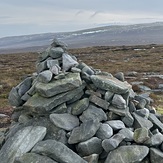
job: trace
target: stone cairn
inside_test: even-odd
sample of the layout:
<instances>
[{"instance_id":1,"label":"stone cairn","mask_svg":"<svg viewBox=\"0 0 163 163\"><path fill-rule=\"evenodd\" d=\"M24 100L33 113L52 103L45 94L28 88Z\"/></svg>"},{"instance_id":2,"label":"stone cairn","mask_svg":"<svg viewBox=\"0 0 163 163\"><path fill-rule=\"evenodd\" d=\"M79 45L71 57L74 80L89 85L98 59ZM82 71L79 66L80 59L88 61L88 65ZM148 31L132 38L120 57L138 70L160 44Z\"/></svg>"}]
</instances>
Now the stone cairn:
<instances>
[{"instance_id":1,"label":"stone cairn","mask_svg":"<svg viewBox=\"0 0 163 163\"><path fill-rule=\"evenodd\" d=\"M123 73L117 73L113 78L112 74L95 69L79 61L72 55L67 53L65 44L55 39L50 47L40 54L36 66L37 72L27 78L18 85L12 89L9 95L9 102L14 107L14 111L12 117L13 122L5 135L5 139L0 151L0 162L5 163L88 163L136 163L140 162L145 163L163 163L163 124L159 116L152 107L150 103L150 98L138 95L132 90L132 86L124 80Z\"/></svg>"}]
</instances>

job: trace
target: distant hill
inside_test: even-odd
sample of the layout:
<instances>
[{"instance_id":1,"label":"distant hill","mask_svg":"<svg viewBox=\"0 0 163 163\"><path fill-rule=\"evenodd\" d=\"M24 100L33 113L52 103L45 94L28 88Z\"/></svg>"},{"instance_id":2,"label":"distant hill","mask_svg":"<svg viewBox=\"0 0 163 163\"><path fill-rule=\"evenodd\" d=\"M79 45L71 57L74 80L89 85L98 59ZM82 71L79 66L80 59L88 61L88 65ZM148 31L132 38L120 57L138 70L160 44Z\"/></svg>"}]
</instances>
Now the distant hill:
<instances>
[{"instance_id":1,"label":"distant hill","mask_svg":"<svg viewBox=\"0 0 163 163\"><path fill-rule=\"evenodd\" d=\"M131 45L135 45L158 44L163 44L163 23L159 22L155 23L142 24L128 25L115 25L95 28L77 31L72 32L54 33L49 33L29 35L17 36L8 37L0 38L0 52L1 54L6 53L10 53L30 51L41 51L45 48L52 42L53 38L57 38L63 41L67 44L69 48L78 48L92 46L110 46Z\"/></svg>"}]
</instances>

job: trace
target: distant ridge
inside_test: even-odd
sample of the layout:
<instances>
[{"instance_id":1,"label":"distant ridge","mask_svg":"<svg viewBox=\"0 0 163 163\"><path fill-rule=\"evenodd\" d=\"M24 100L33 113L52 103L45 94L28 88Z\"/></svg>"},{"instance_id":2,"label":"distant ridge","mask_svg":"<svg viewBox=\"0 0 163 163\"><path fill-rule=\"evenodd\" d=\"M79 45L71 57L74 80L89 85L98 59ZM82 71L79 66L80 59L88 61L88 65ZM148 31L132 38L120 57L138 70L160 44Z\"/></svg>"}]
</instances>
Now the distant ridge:
<instances>
[{"instance_id":1,"label":"distant ridge","mask_svg":"<svg viewBox=\"0 0 163 163\"><path fill-rule=\"evenodd\" d=\"M154 23L139 24L129 25L114 25L95 28L88 29L77 31L72 32L50 33L38 34L30 35L16 36L0 38L0 54L7 53L25 52L30 51L41 51L45 48L52 42L53 38L57 38L67 43L69 48L78 48L92 46L112 46L131 45L135 45L158 44L163 44L163 22L158 22Z\"/></svg>"}]
</instances>

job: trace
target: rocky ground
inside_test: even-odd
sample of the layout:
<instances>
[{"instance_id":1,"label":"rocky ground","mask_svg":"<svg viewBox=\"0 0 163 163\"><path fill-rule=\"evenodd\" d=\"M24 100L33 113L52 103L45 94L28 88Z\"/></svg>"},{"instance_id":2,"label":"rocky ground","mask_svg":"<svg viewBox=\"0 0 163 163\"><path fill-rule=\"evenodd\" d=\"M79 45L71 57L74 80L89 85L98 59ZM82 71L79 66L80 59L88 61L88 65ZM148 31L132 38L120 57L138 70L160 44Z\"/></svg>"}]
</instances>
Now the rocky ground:
<instances>
[{"instance_id":1,"label":"rocky ground","mask_svg":"<svg viewBox=\"0 0 163 163\"><path fill-rule=\"evenodd\" d=\"M124 72L125 76L125 80L129 81L133 86L134 91L141 93L150 93L150 97L154 100L153 104L157 110L161 113L163 112L163 45L149 45L145 46L131 46L111 47L107 46L103 47L94 47L78 49L72 49L68 51L88 65L94 68L109 72L115 74L118 72ZM25 77L36 71L35 70L35 63L37 59L38 55L37 53L21 53L17 54L7 54L1 55L0 62L0 70L1 74L0 83L0 128L6 128L10 123L10 116L13 110L8 103L7 97L9 92L13 86L17 85Z\"/></svg>"}]
</instances>

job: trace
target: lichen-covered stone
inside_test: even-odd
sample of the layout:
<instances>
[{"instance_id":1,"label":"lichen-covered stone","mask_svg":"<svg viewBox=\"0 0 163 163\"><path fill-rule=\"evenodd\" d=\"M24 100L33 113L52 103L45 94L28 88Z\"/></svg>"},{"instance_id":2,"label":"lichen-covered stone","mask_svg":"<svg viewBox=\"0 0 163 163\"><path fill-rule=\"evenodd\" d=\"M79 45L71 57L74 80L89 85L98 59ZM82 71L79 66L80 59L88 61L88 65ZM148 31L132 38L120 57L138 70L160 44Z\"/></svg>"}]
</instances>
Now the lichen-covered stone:
<instances>
[{"instance_id":1,"label":"lichen-covered stone","mask_svg":"<svg viewBox=\"0 0 163 163\"><path fill-rule=\"evenodd\" d=\"M18 157L24 154L25 153L29 152L37 142L42 140L45 137L46 133L46 129L45 127L37 126L38 127L28 126L30 127L26 127L21 130L18 131L14 136L9 138L5 143L0 151L0 156L1 162L6 163L13 163L16 157Z\"/></svg>"},{"instance_id":2,"label":"lichen-covered stone","mask_svg":"<svg viewBox=\"0 0 163 163\"><path fill-rule=\"evenodd\" d=\"M42 96L45 97L51 97L61 93L69 91L74 89L77 88L82 85L82 80L81 82L80 74L78 73L70 73L64 76L66 77L64 79L54 80L52 82L48 83L44 84L46 83L40 83L42 82L37 83L35 87L37 92Z\"/></svg>"},{"instance_id":3,"label":"lichen-covered stone","mask_svg":"<svg viewBox=\"0 0 163 163\"><path fill-rule=\"evenodd\" d=\"M58 127L64 129L68 131L70 131L76 127L79 126L79 120L76 116L66 113L62 113L64 114L51 114L50 117L51 122L53 123Z\"/></svg>"},{"instance_id":4,"label":"lichen-covered stone","mask_svg":"<svg viewBox=\"0 0 163 163\"><path fill-rule=\"evenodd\" d=\"M67 163L87 163L87 162L74 152L62 143L58 142L54 140L48 140L44 141L41 141L35 145L35 146L32 150L32 152L40 154L43 154L49 157L50 157L58 162Z\"/></svg>"},{"instance_id":5,"label":"lichen-covered stone","mask_svg":"<svg viewBox=\"0 0 163 163\"><path fill-rule=\"evenodd\" d=\"M113 77L111 77L104 75L92 75L91 78L92 82L96 85L95 86L104 90L105 90L109 91L108 90L114 93L120 94L124 94L125 93L131 89L131 85L125 82L122 82L117 79Z\"/></svg>"},{"instance_id":6,"label":"lichen-covered stone","mask_svg":"<svg viewBox=\"0 0 163 163\"><path fill-rule=\"evenodd\" d=\"M53 160L46 156L44 156L34 153L26 153L25 155L24 153L21 157L17 157L14 162L15 163L57 163L57 162Z\"/></svg>"},{"instance_id":7,"label":"lichen-covered stone","mask_svg":"<svg viewBox=\"0 0 163 163\"><path fill-rule=\"evenodd\" d=\"M105 163L123 163L121 162L125 163L136 162L141 162L147 155L149 151L149 148L145 146L137 145L131 145L129 146L121 146L114 150L109 153L106 160L105 159Z\"/></svg>"},{"instance_id":8,"label":"lichen-covered stone","mask_svg":"<svg viewBox=\"0 0 163 163\"><path fill-rule=\"evenodd\" d=\"M68 143L71 144L75 144L80 142L85 141L89 139L95 135L100 126L100 124L98 120L89 120L84 122L80 125L80 126L73 129L68 140Z\"/></svg>"}]
</instances>

